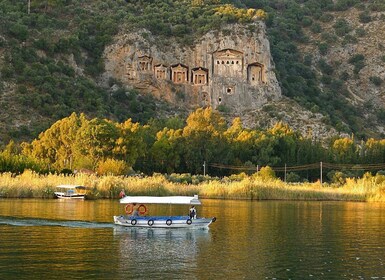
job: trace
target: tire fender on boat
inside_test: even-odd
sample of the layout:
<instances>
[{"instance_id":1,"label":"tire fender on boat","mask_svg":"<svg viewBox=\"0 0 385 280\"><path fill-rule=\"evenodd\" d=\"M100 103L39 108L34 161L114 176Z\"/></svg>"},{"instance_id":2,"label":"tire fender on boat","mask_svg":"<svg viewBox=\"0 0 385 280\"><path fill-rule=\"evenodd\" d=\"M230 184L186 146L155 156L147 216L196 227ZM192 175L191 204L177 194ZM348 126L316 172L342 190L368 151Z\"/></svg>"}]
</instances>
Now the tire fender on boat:
<instances>
[{"instance_id":1,"label":"tire fender on boat","mask_svg":"<svg viewBox=\"0 0 385 280\"><path fill-rule=\"evenodd\" d=\"M137 220L136 219L132 219L131 221L131 225L133 225L133 226L137 224Z\"/></svg>"},{"instance_id":2,"label":"tire fender on boat","mask_svg":"<svg viewBox=\"0 0 385 280\"><path fill-rule=\"evenodd\" d=\"M191 219L187 219L186 224L191 225L192 224L192 220Z\"/></svg>"},{"instance_id":3,"label":"tire fender on boat","mask_svg":"<svg viewBox=\"0 0 385 280\"><path fill-rule=\"evenodd\" d=\"M212 222L215 222L216 221L216 217L215 216L212 220Z\"/></svg>"},{"instance_id":4,"label":"tire fender on boat","mask_svg":"<svg viewBox=\"0 0 385 280\"><path fill-rule=\"evenodd\" d=\"M148 224L149 226L153 226L154 222L154 220L150 219L149 221L148 219Z\"/></svg>"},{"instance_id":5,"label":"tire fender on boat","mask_svg":"<svg viewBox=\"0 0 385 280\"><path fill-rule=\"evenodd\" d=\"M125 211L127 214L131 214L133 211L133 205L131 204L127 204L125 207Z\"/></svg>"},{"instance_id":6,"label":"tire fender on boat","mask_svg":"<svg viewBox=\"0 0 385 280\"><path fill-rule=\"evenodd\" d=\"M166 220L166 223L169 227L172 223L172 220L171 219L167 219L169 220Z\"/></svg>"}]
</instances>

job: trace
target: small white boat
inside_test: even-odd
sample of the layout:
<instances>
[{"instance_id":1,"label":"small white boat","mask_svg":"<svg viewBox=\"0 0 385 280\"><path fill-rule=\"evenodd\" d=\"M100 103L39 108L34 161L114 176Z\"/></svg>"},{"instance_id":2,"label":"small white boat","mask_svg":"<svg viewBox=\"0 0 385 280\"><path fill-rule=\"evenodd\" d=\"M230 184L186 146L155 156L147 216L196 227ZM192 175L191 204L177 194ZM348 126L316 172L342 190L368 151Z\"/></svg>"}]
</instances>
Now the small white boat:
<instances>
[{"instance_id":1,"label":"small white boat","mask_svg":"<svg viewBox=\"0 0 385 280\"><path fill-rule=\"evenodd\" d=\"M86 193L86 189L88 189L84 186L78 185L58 185L56 188L59 190L55 192L54 193L55 197L61 199L85 199Z\"/></svg>"},{"instance_id":2,"label":"small white boat","mask_svg":"<svg viewBox=\"0 0 385 280\"><path fill-rule=\"evenodd\" d=\"M201 229L208 228L211 223L216 221L216 217L210 218L191 218L188 215L184 216L140 216L139 214L144 215L147 211L145 204L172 204L195 205L201 205L197 195L192 197L184 196L170 196L164 197L142 196L127 196L120 199L120 203L127 204L125 208L127 215L114 216L114 223L121 226L130 227L157 228L188 228ZM136 216L133 211L135 207L140 212Z\"/></svg>"}]
</instances>

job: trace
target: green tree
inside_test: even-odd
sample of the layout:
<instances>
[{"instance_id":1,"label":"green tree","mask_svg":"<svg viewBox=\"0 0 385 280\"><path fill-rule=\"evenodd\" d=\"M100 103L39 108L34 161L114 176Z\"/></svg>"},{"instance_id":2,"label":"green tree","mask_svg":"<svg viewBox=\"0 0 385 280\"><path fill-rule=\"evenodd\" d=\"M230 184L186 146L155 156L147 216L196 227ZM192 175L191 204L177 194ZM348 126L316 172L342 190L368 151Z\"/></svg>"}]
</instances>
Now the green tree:
<instances>
[{"instance_id":1,"label":"green tree","mask_svg":"<svg viewBox=\"0 0 385 280\"><path fill-rule=\"evenodd\" d=\"M226 129L226 123L223 117L218 112L208 108L204 109L200 108L188 116L186 123L187 123L183 130L183 135L185 147L184 156L184 163L186 166L189 173L201 173L203 168L202 167L204 161L219 160L221 157L221 152L225 147L222 141L222 135Z\"/></svg>"},{"instance_id":2,"label":"green tree","mask_svg":"<svg viewBox=\"0 0 385 280\"><path fill-rule=\"evenodd\" d=\"M280 164L295 164L296 160L297 144L300 138L299 134L293 131L288 125L281 122L278 122L268 131L271 135L274 140L275 138L274 154L280 158Z\"/></svg>"},{"instance_id":3,"label":"green tree","mask_svg":"<svg viewBox=\"0 0 385 280\"><path fill-rule=\"evenodd\" d=\"M67 169L72 169L73 167L74 157L76 152L74 145L77 133L80 127L86 120L84 115L78 116L75 112L68 117L58 121L55 123L48 129L40 134L38 138L33 141L30 146L25 146L24 152L37 160L46 164L49 169L52 168L56 170Z\"/></svg>"},{"instance_id":4,"label":"green tree","mask_svg":"<svg viewBox=\"0 0 385 280\"><path fill-rule=\"evenodd\" d=\"M134 165L137 159L144 154L145 150L145 144L143 140L143 135L144 131L142 126L138 123L133 123L131 119L129 119L121 124L117 124L118 133L113 150L113 155L117 158L123 160L130 166Z\"/></svg>"},{"instance_id":5,"label":"green tree","mask_svg":"<svg viewBox=\"0 0 385 280\"><path fill-rule=\"evenodd\" d=\"M100 175L113 175L117 176L122 175L126 175L127 173L130 169L126 162L122 160L110 159L112 158L108 158L105 160L99 161L98 165L97 166L97 173Z\"/></svg>"},{"instance_id":6,"label":"green tree","mask_svg":"<svg viewBox=\"0 0 385 280\"><path fill-rule=\"evenodd\" d=\"M150 151L151 157L153 161L154 167L157 172L161 172L170 174L175 172L179 172L183 171L179 169L181 158L182 153L181 148L182 143L183 145L182 130L180 129L177 130L165 128L163 130L158 132L156 136L156 140Z\"/></svg>"},{"instance_id":7,"label":"green tree","mask_svg":"<svg viewBox=\"0 0 385 280\"><path fill-rule=\"evenodd\" d=\"M339 163L349 163L356 162L357 157L356 156L356 148L353 140L349 138L342 138L340 139L336 139L332 144L331 151L335 161Z\"/></svg>"},{"instance_id":8,"label":"green tree","mask_svg":"<svg viewBox=\"0 0 385 280\"><path fill-rule=\"evenodd\" d=\"M102 119L95 118L88 122L82 124L77 133L76 138L76 149L79 154L77 156L77 160L81 160L76 162L76 165L80 165L82 156L89 160L86 163L92 166L79 166L80 167L95 169L98 162L112 157L115 146L116 141L119 136L119 131L116 125L110 121Z\"/></svg>"},{"instance_id":9,"label":"green tree","mask_svg":"<svg viewBox=\"0 0 385 280\"><path fill-rule=\"evenodd\" d=\"M237 165L244 162L250 161L253 157L255 149L255 143L257 135L256 131L248 130L243 128L241 119L238 117L233 120L232 124L224 133L224 138L228 146L228 162L232 161L233 164Z\"/></svg>"}]
</instances>

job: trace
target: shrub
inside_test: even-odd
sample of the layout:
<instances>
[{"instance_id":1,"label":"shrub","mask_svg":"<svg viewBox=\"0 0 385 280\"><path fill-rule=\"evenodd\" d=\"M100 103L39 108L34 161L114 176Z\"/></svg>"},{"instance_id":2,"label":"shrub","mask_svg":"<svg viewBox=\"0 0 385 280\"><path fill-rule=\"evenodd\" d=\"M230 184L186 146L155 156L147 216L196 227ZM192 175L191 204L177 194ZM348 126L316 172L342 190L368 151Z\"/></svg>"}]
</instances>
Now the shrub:
<instances>
[{"instance_id":1,"label":"shrub","mask_svg":"<svg viewBox=\"0 0 385 280\"><path fill-rule=\"evenodd\" d=\"M346 81L350 78L350 74L349 76L348 72L344 71L345 72L341 73L340 78L341 80Z\"/></svg>"},{"instance_id":2,"label":"shrub","mask_svg":"<svg viewBox=\"0 0 385 280\"><path fill-rule=\"evenodd\" d=\"M168 176L167 175L167 180L174 183L192 184L193 180L192 175L190 173L178 174L174 173Z\"/></svg>"},{"instance_id":3,"label":"shrub","mask_svg":"<svg viewBox=\"0 0 385 280\"><path fill-rule=\"evenodd\" d=\"M359 21L362 23L369 23L372 19L368 11L365 11L359 14Z\"/></svg>"},{"instance_id":4,"label":"shrub","mask_svg":"<svg viewBox=\"0 0 385 280\"><path fill-rule=\"evenodd\" d=\"M312 32L318 34L316 33L320 33L322 32L322 28L320 24L318 23L314 23L310 28L310 29Z\"/></svg>"},{"instance_id":5,"label":"shrub","mask_svg":"<svg viewBox=\"0 0 385 280\"><path fill-rule=\"evenodd\" d=\"M382 84L383 80L379 77L375 76L371 76L369 79L374 85L379 86Z\"/></svg>"},{"instance_id":6,"label":"shrub","mask_svg":"<svg viewBox=\"0 0 385 280\"><path fill-rule=\"evenodd\" d=\"M293 172L291 172L287 174L286 178L286 182L300 182L301 177L297 174Z\"/></svg>"},{"instance_id":7,"label":"shrub","mask_svg":"<svg viewBox=\"0 0 385 280\"><path fill-rule=\"evenodd\" d=\"M362 28L357 28L355 32L358 37L364 37L366 35L366 31Z\"/></svg>"},{"instance_id":8,"label":"shrub","mask_svg":"<svg viewBox=\"0 0 385 280\"><path fill-rule=\"evenodd\" d=\"M28 37L28 30L26 26L18 23L14 23L16 24L11 25L9 29L10 35L17 39L21 41L25 41Z\"/></svg>"},{"instance_id":9,"label":"shrub","mask_svg":"<svg viewBox=\"0 0 385 280\"><path fill-rule=\"evenodd\" d=\"M327 43L323 42L324 43L320 43L318 46L319 50L322 55L326 55L328 51L329 47Z\"/></svg>"},{"instance_id":10,"label":"shrub","mask_svg":"<svg viewBox=\"0 0 385 280\"><path fill-rule=\"evenodd\" d=\"M328 43L335 43L338 39L339 38L335 35L331 33L327 32L323 32L320 37Z\"/></svg>"},{"instance_id":11,"label":"shrub","mask_svg":"<svg viewBox=\"0 0 385 280\"><path fill-rule=\"evenodd\" d=\"M302 20L302 24L304 27L308 27L312 25L313 23L312 19L309 17L304 17Z\"/></svg>"},{"instance_id":12,"label":"shrub","mask_svg":"<svg viewBox=\"0 0 385 280\"><path fill-rule=\"evenodd\" d=\"M338 19L334 25L333 26L335 29L336 34L341 37L350 32L351 30L351 28L348 23L345 19Z\"/></svg>"},{"instance_id":13,"label":"shrub","mask_svg":"<svg viewBox=\"0 0 385 280\"><path fill-rule=\"evenodd\" d=\"M364 55L360 54L357 54L355 55L349 59L348 63L349 61L349 63L354 65L354 64L364 60L365 59Z\"/></svg>"},{"instance_id":14,"label":"shrub","mask_svg":"<svg viewBox=\"0 0 385 280\"><path fill-rule=\"evenodd\" d=\"M331 14L325 13L320 17L320 21L327 23L325 22L331 22L334 18L335 17Z\"/></svg>"},{"instance_id":15,"label":"shrub","mask_svg":"<svg viewBox=\"0 0 385 280\"><path fill-rule=\"evenodd\" d=\"M329 179L332 183L338 185L336 186L341 186L346 183L346 176L343 172L339 171L336 171L334 170L327 173L328 180Z\"/></svg>"},{"instance_id":16,"label":"shrub","mask_svg":"<svg viewBox=\"0 0 385 280\"><path fill-rule=\"evenodd\" d=\"M218 111L223 113L227 113L230 112L230 109L226 106L222 104L221 106L220 104L217 108Z\"/></svg>"},{"instance_id":17,"label":"shrub","mask_svg":"<svg viewBox=\"0 0 385 280\"><path fill-rule=\"evenodd\" d=\"M101 175L126 175L129 170L129 168L126 162L122 160L108 159L104 161L100 161L97 168L97 173Z\"/></svg>"},{"instance_id":18,"label":"shrub","mask_svg":"<svg viewBox=\"0 0 385 280\"><path fill-rule=\"evenodd\" d=\"M274 171L271 167L267 166L263 167L256 173L253 175L265 181L269 180L276 179L276 175Z\"/></svg>"},{"instance_id":19,"label":"shrub","mask_svg":"<svg viewBox=\"0 0 385 280\"><path fill-rule=\"evenodd\" d=\"M333 67L328 64L325 60L321 59L318 64L320 69L322 72L323 73L329 75L333 74L334 70Z\"/></svg>"},{"instance_id":20,"label":"shrub","mask_svg":"<svg viewBox=\"0 0 385 280\"><path fill-rule=\"evenodd\" d=\"M361 54L357 54L350 58L348 62L353 65L354 65L354 73L357 74L358 74L361 69L365 66L365 62L364 64L365 57Z\"/></svg>"}]
</instances>

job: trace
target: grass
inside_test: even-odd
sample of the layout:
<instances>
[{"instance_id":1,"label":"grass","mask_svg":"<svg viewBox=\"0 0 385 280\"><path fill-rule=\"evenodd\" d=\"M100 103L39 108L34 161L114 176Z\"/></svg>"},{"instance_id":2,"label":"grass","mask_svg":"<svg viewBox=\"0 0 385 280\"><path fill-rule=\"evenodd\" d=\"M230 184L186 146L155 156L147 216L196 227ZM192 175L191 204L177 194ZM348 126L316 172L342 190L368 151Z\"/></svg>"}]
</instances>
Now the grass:
<instances>
[{"instance_id":1,"label":"grass","mask_svg":"<svg viewBox=\"0 0 385 280\"><path fill-rule=\"evenodd\" d=\"M385 202L385 180L376 176L365 176L359 179L348 179L344 185L338 186L327 184L322 185L318 182L310 183L287 184L278 179L270 178L265 179L253 176L243 176L235 178L207 178L207 180L201 180L193 184L182 183L173 181L168 177L158 174L151 177L98 176L85 174L71 175L40 175L30 171L27 171L20 175L5 173L0 174L0 197L7 198L52 198L56 186L62 184L78 184L90 187L88 194L90 198L99 199L116 199L123 188L127 195L144 195L155 196L178 195L192 195L197 194L205 198L263 200L318 200L341 201L376 201Z\"/></svg>"}]
</instances>

